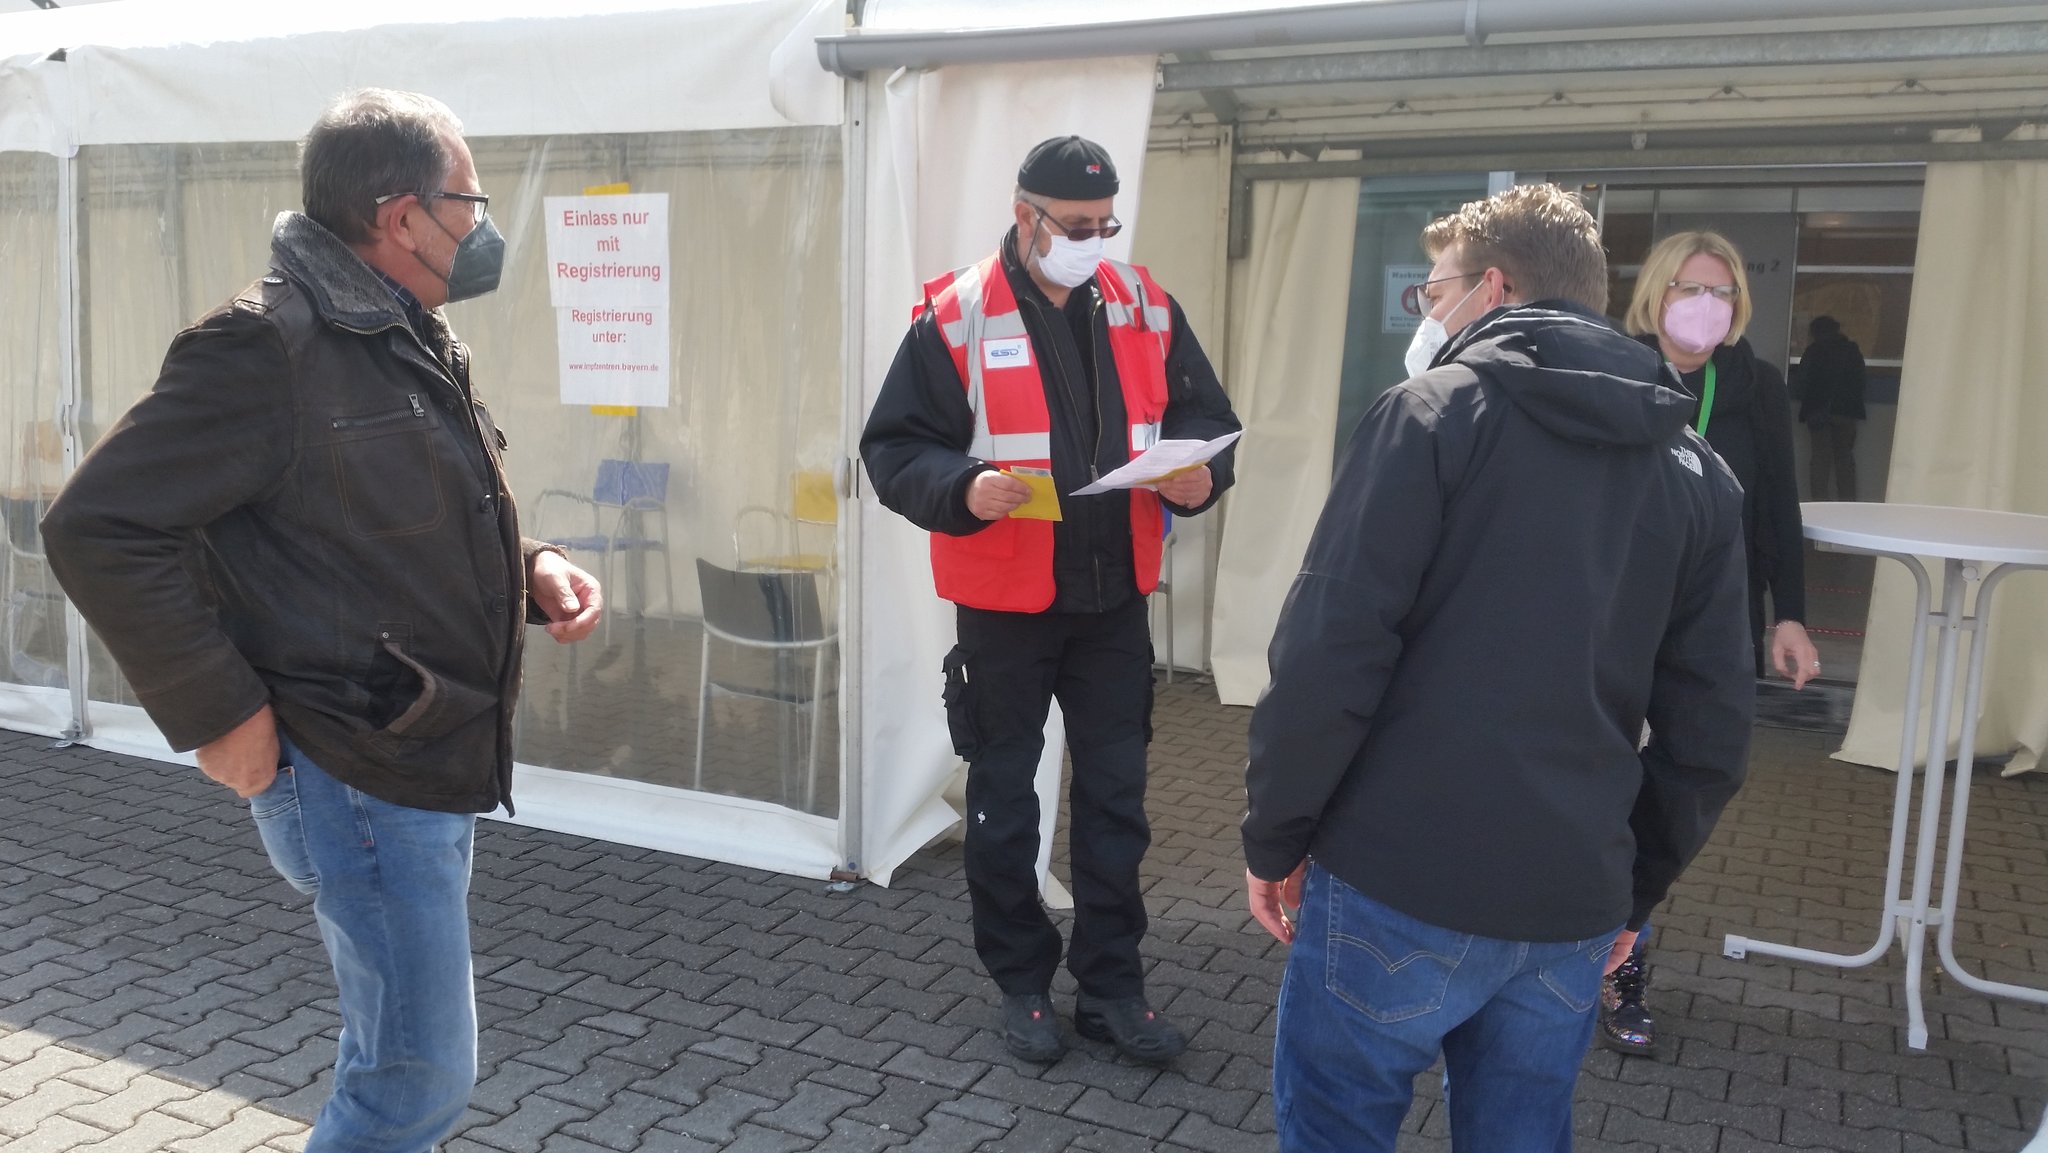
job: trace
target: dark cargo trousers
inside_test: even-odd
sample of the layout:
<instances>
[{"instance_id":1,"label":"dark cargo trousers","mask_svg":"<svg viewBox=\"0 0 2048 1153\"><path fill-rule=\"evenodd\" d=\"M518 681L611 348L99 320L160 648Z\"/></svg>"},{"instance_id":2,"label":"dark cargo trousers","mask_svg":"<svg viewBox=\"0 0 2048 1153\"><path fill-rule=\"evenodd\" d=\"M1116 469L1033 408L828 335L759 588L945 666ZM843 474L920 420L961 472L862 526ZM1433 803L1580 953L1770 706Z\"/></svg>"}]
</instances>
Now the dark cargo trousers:
<instances>
[{"instance_id":1,"label":"dark cargo trousers","mask_svg":"<svg viewBox=\"0 0 2048 1153\"><path fill-rule=\"evenodd\" d=\"M1061 938L1040 902L1035 866L1039 845L1040 806L1033 786L1051 699L1061 702L1071 758L1069 848L1075 910L1068 966L1084 992L1103 998L1135 997L1144 991L1138 946L1147 925L1138 869L1151 840L1144 805L1152 691L1152 655L1145 601L1137 599L1105 613L1004 613L960 607L957 646L945 660L947 714L957 751L968 761L965 857L976 949L988 973L1005 994L1043 993L1061 961Z\"/></svg>"}]
</instances>

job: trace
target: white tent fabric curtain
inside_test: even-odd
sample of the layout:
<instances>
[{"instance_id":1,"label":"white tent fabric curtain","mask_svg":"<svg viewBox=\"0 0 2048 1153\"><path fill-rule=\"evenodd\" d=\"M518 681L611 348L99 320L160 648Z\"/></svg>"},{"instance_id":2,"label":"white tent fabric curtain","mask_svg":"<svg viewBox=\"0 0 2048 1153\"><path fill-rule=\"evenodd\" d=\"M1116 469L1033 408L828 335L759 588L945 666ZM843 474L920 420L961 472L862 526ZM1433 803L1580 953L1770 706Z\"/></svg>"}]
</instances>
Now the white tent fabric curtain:
<instances>
[{"instance_id":1,"label":"white tent fabric curtain","mask_svg":"<svg viewBox=\"0 0 2048 1153\"><path fill-rule=\"evenodd\" d=\"M1234 316L1228 363L1234 406L1247 431L1236 456L1237 485L1226 498L1212 627L1211 666L1224 704L1252 705L1268 683L1267 649L1286 593L1291 586L1329 488L1359 197L1357 179L1259 183L1254 187L1250 257L1234 270L1231 297Z\"/></svg>"},{"instance_id":2,"label":"white tent fabric curtain","mask_svg":"<svg viewBox=\"0 0 2048 1153\"><path fill-rule=\"evenodd\" d=\"M1891 501L2048 514L2048 470L2041 466L2042 447L2048 443L2048 399L2036 342L2048 328L2048 161L2009 161L1928 166L1887 498ZM1987 756L2013 752L2007 774L2035 769L2048 745L2048 575L2021 573L2003 585L1993 605L1976 752ZM1839 760L1895 768L1912 625L1913 581L1900 565L1879 560L1853 713ZM2048 129L2034 124L2020 128L2010 139L2048 139ZM1952 726L1948 757L1957 756L1958 726ZM1941 564L1924 560L1938 583ZM1921 733L1929 732L1924 701Z\"/></svg>"},{"instance_id":3,"label":"white tent fabric curtain","mask_svg":"<svg viewBox=\"0 0 2048 1153\"><path fill-rule=\"evenodd\" d=\"M1156 193L1144 209L1145 224L1132 241L1133 261L1146 266L1180 306L1208 358L1221 376L1227 364L1228 215L1231 150L1228 133L1184 146L1169 146L1156 139L1145 160L1145 184ZM1187 670L1208 668L1208 619L1220 512L1214 509L1204 515L1172 521L1171 591L1153 598L1154 645L1157 658ZM1168 597L1172 602L1173 645L1166 644ZM1226 393L1233 382L1224 375Z\"/></svg>"},{"instance_id":4,"label":"white tent fabric curtain","mask_svg":"<svg viewBox=\"0 0 2048 1153\"><path fill-rule=\"evenodd\" d=\"M1116 208L1127 224L1135 224L1156 59L1144 57L961 67L873 78L868 106L875 148L869 163L866 254L867 328L860 404L871 407L921 294L921 281L989 255L1008 226L1016 172L1029 147L1050 136L1079 132L1103 144L1117 161L1122 184ZM862 759L867 767L861 865L867 877L885 885L897 865L960 818L944 795L962 768L952 749L940 701L942 658L955 641L954 609L933 594L926 534L880 506L863 484L861 523L865 606L859 683L866 686ZM1044 875L1057 808L1063 732L1055 708L1038 780L1042 814L1040 871ZM1132 230L1108 242L1110 256L1127 260Z\"/></svg>"}]
</instances>

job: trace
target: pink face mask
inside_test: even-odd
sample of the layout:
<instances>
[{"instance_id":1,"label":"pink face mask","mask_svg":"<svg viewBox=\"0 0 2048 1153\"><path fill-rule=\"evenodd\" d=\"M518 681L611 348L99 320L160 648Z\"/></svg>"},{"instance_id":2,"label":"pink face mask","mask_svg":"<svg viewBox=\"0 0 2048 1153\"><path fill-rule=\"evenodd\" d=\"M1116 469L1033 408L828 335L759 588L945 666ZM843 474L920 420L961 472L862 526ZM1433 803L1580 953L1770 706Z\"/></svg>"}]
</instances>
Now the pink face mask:
<instances>
[{"instance_id":1,"label":"pink face mask","mask_svg":"<svg viewBox=\"0 0 2048 1153\"><path fill-rule=\"evenodd\" d=\"M1709 293L1703 292L1695 296L1681 298L1666 307L1663 318L1663 333L1691 353L1706 352L1722 342L1732 327L1733 305Z\"/></svg>"}]
</instances>

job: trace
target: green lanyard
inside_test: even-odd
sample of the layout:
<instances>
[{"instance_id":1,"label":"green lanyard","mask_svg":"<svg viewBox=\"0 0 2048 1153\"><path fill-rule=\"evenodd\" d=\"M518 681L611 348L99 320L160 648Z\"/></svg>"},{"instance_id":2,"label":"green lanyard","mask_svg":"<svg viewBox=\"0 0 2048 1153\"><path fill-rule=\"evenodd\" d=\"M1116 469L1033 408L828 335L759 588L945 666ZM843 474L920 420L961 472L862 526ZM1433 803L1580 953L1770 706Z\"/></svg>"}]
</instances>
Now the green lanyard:
<instances>
[{"instance_id":1,"label":"green lanyard","mask_svg":"<svg viewBox=\"0 0 2048 1153\"><path fill-rule=\"evenodd\" d=\"M1706 434L1714 402L1716 389L1716 369L1713 361L1709 360L1704 364L1704 380L1696 426L1697 433L1704 438Z\"/></svg>"}]
</instances>

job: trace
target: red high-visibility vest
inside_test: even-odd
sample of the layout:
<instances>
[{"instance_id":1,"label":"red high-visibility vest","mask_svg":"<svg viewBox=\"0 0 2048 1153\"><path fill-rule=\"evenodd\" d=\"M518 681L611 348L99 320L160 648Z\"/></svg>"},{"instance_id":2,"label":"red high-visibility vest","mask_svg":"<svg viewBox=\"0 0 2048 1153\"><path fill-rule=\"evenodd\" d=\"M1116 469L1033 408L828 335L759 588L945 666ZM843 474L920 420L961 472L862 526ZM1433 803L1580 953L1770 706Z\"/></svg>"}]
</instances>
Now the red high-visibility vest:
<instances>
[{"instance_id":1,"label":"red high-visibility vest","mask_svg":"<svg viewBox=\"0 0 2048 1153\"><path fill-rule=\"evenodd\" d=\"M1038 363L999 254L926 283L925 299L950 350L974 416L974 437L968 452L994 466L1051 468L1051 420ZM1055 601L1052 521L1005 517L970 535L931 534L931 557L937 593L958 604L995 611L1042 612ZM1170 299L1142 267L1105 260L1097 268L1096 281L1103 298L1111 352L1129 420L1128 455L1134 457L1156 443L1167 404L1166 358L1171 340ZM1149 594L1157 587L1162 551L1163 522L1160 498L1153 490L1129 490L1134 565L1139 592Z\"/></svg>"}]
</instances>

